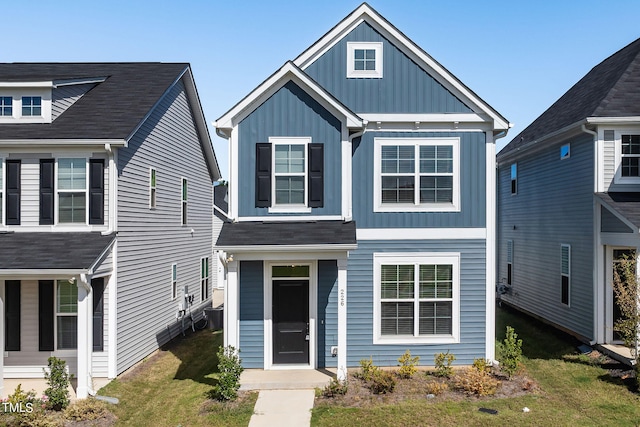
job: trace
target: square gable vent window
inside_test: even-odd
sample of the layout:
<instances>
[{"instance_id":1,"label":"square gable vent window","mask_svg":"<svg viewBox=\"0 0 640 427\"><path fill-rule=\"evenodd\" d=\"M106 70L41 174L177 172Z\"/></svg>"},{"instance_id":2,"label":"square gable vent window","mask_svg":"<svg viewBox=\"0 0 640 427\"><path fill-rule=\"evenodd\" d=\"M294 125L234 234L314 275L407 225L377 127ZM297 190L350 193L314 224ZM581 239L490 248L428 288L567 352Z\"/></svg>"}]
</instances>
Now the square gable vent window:
<instances>
[{"instance_id":1,"label":"square gable vent window","mask_svg":"<svg viewBox=\"0 0 640 427\"><path fill-rule=\"evenodd\" d=\"M347 45L347 78L383 78L383 44L380 42L349 42Z\"/></svg>"}]
</instances>

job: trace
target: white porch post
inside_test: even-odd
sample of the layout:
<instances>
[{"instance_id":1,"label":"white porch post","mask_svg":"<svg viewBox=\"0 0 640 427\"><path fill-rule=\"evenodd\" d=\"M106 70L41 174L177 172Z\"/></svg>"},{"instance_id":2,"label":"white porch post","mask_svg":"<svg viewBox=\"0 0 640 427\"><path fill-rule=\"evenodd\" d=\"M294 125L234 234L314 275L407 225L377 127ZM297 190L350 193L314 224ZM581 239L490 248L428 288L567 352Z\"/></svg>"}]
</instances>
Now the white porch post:
<instances>
[{"instance_id":1,"label":"white porch post","mask_svg":"<svg viewBox=\"0 0 640 427\"><path fill-rule=\"evenodd\" d=\"M5 291L5 284L4 280L0 280L0 396L4 396L4 358L5 338L4 334L5 328L5 309L4 305Z\"/></svg>"},{"instance_id":2,"label":"white porch post","mask_svg":"<svg viewBox=\"0 0 640 427\"><path fill-rule=\"evenodd\" d=\"M337 379L340 381L346 380L347 376L347 259L337 259L338 273L338 351L337 360L338 364L337 369Z\"/></svg>"},{"instance_id":3,"label":"white porch post","mask_svg":"<svg viewBox=\"0 0 640 427\"><path fill-rule=\"evenodd\" d=\"M227 285L224 294L224 346L234 346L237 350L239 347L238 318L239 287L238 286L238 261L229 261L227 265Z\"/></svg>"},{"instance_id":4,"label":"white porch post","mask_svg":"<svg viewBox=\"0 0 640 427\"><path fill-rule=\"evenodd\" d=\"M85 277L81 277L78 284L77 336L77 383L76 396L81 399L88 397L91 387L90 378L92 362L92 353L93 345L92 334L93 330L92 325L93 321L92 310L92 294L89 280Z\"/></svg>"}]
</instances>

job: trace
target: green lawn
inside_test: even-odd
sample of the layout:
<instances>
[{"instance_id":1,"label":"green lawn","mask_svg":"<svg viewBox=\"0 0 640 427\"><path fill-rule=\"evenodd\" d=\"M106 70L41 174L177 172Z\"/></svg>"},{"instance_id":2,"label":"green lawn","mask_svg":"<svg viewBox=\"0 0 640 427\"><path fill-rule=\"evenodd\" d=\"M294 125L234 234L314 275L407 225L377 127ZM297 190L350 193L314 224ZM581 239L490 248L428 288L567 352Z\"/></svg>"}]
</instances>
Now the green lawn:
<instances>
[{"instance_id":1,"label":"green lawn","mask_svg":"<svg viewBox=\"0 0 640 427\"><path fill-rule=\"evenodd\" d=\"M550 327L510 310L499 308L497 312L496 330L500 341L504 338L506 325L512 325L523 342L524 364L527 374L538 382L542 390L539 394L513 398L457 402L432 403L426 400L408 401L402 404L384 405L371 408L341 408L333 406L318 406L313 410L312 426L425 426L589 426L632 426L640 424L640 396L632 392L622 383L609 377L606 370L589 364L563 360L563 356L575 354L578 342ZM497 416L481 412L480 407L498 410ZM525 413L521 410L527 406L531 412Z\"/></svg>"},{"instance_id":2,"label":"green lawn","mask_svg":"<svg viewBox=\"0 0 640 427\"><path fill-rule=\"evenodd\" d=\"M203 330L189 335L174 342L144 362L131 373L112 382L99 391L100 395L117 397L120 402L116 405L108 407L118 418L116 426L247 426L258 394L253 394L243 401L232 405L206 404L208 392L215 383L215 375L218 363L216 353L222 342L222 333Z\"/></svg>"}]
</instances>

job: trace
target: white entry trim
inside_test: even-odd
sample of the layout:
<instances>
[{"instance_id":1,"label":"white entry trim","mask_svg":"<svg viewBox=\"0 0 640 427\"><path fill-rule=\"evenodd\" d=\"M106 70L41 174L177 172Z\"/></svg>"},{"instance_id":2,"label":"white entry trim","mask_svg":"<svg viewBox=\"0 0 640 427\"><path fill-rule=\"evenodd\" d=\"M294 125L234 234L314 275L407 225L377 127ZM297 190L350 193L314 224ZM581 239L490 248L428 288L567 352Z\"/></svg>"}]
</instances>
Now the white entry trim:
<instances>
[{"instance_id":1,"label":"white entry trim","mask_svg":"<svg viewBox=\"0 0 640 427\"><path fill-rule=\"evenodd\" d=\"M264 312L264 370L312 369L316 369L317 365L317 284L317 261L264 261L264 273L263 298L264 304L263 308ZM309 266L309 278L295 278L309 280L309 364L273 364L272 306L273 281L272 272L272 267L279 265L304 265Z\"/></svg>"}]
</instances>

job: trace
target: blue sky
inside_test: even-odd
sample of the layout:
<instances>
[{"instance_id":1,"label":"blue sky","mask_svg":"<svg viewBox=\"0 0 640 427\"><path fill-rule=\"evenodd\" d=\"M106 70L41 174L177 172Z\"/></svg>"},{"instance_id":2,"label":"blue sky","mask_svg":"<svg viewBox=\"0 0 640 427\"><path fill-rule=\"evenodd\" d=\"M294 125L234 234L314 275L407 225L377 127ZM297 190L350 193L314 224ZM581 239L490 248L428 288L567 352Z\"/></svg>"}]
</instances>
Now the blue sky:
<instances>
[{"instance_id":1,"label":"blue sky","mask_svg":"<svg viewBox=\"0 0 640 427\"><path fill-rule=\"evenodd\" d=\"M2 6L4 41L0 47L0 62L139 61L190 62L223 175L227 176L227 142L215 136L214 121L285 62L295 57L324 34L359 5L359 0L290 1L280 0L243 1L195 0L168 1L116 0L102 1L37 0L33 1L4 2ZM506 137L498 141L498 150L504 146L594 66L640 36L640 0L437 1L371 0L369 4L515 125Z\"/></svg>"}]
</instances>

